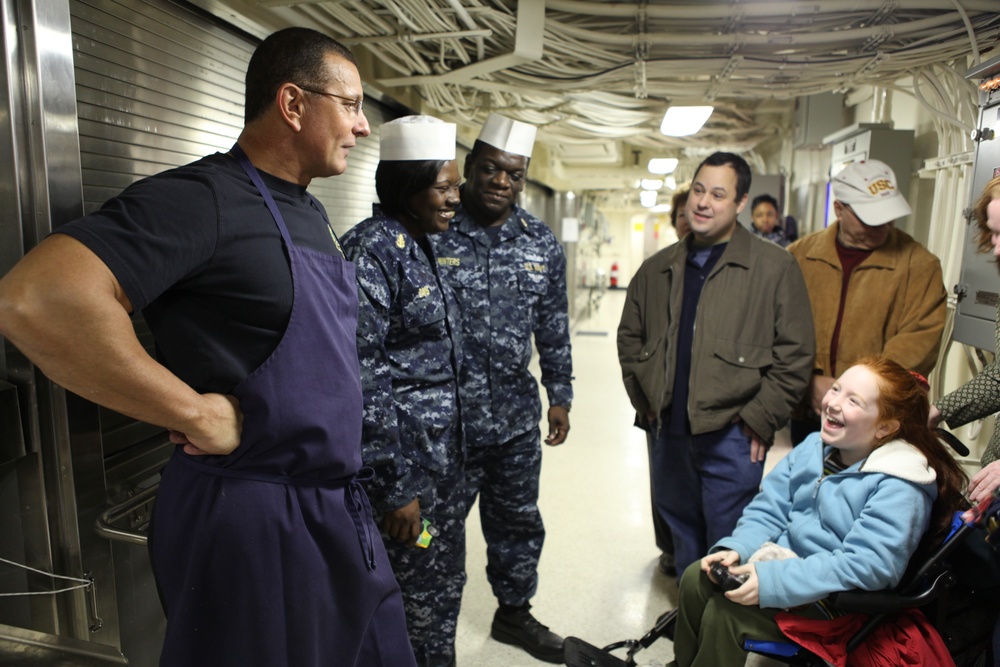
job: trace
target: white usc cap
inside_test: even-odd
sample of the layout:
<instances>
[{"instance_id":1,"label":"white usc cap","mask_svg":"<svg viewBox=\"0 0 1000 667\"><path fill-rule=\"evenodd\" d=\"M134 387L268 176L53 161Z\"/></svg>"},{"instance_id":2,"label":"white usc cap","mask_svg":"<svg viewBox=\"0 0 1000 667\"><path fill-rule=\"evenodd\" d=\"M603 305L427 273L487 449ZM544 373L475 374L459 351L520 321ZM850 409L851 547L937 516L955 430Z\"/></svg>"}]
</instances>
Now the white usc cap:
<instances>
[{"instance_id":1,"label":"white usc cap","mask_svg":"<svg viewBox=\"0 0 1000 667\"><path fill-rule=\"evenodd\" d=\"M440 160L453 160L456 156L456 124L447 123L435 117L423 115L411 115L392 120L382 125L380 131L380 160L387 161Z\"/></svg>"},{"instance_id":2,"label":"white usc cap","mask_svg":"<svg viewBox=\"0 0 1000 667\"><path fill-rule=\"evenodd\" d=\"M490 113L480 132L478 140L506 152L524 156L530 158L537 131L535 126L499 115L494 113Z\"/></svg>"},{"instance_id":3,"label":"white usc cap","mask_svg":"<svg viewBox=\"0 0 1000 667\"><path fill-rule=\"evenodd\" d=\"M883 162L876 160L867 160L850 164L833 177L832 186L835 199L850 206L861 220L869 226L880 226L911 213L911 209L902 193L898 189L897 180L893 171Z\"/></svg>"}]
</instances>

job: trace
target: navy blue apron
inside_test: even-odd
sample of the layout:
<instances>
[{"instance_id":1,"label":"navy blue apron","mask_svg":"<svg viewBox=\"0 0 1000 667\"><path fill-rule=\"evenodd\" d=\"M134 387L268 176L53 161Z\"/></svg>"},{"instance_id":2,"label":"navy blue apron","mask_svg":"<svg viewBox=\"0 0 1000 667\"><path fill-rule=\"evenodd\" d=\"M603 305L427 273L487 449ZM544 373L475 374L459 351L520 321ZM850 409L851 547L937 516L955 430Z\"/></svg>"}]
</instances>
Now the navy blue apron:
<instances>
[{"instance_id":1,"label":"navy blue apron","mask_svg":"<svg viewBox=\"0 0 1000 667\"><path fill-rule=\"evenodd\" d=\"M280 231L289 258L293 284L293 306L284 336L269 358L233 390L244 416L240 446L230 455L189 457L178 447L163 472L151 527L150 548L157 583L167 616L167 631L160 665L263 666L406 666L416 664L407 636L401 597L364 492L360 452L362 397L356 347L357 289L353 264L341 257L294 245L281 214L261 177L238 145L231 150L264 199Z\"/></svg>"}]
</instances>

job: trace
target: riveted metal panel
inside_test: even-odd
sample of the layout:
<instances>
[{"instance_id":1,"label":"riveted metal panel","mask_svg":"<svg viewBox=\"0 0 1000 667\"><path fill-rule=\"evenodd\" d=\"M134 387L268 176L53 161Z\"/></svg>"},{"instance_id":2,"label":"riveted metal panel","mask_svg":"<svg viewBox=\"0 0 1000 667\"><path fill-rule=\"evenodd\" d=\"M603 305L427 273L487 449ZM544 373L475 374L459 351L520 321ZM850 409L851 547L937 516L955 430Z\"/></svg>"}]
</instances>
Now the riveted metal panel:
<instances>
[{"instance_id":1,"label":"riveted metal panel","mask_svg":"<svg viewBox=\"0 0 1000 667\"><path fill-rule=\"evenodd\" d=\"M256 40L201 15L186 6L165 0L147 0L143 3L108 0L75 0L71 5L85 205L89 213L135 180L195 160L214 151L226 151L234 142L243 126L244 74ZM374 174L378 159L378 127L391 116L384 106L369 98L364 109L373 130L371 137L360 139L351 153L346 174L313 181L308 190L325 205L336 232L342 233L371 213L371 203L375 201Z\"/></svg>"}]
</instances>

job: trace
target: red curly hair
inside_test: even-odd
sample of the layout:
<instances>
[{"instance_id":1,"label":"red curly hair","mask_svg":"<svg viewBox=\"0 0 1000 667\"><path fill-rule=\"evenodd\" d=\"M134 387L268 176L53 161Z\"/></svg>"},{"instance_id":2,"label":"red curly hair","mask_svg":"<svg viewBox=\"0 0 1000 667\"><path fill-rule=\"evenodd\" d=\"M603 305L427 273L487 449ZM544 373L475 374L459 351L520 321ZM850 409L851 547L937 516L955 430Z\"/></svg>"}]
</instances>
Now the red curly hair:
<instances>
[{"instance_id":1,"label":"red curly hair","mask_svg":"<svg viewBox=\"0 0 1000 667\"><path fill-rule=\"evenodd\" d=\"M938 495L933 506L930 526L924 541L929 545L939 544L947 534L954 512L969 506L963 494L968 482L967 476L951 453L928 426L929 406L926 385L918 377L895 362L882 356L871 356L856 362L870 370L876 377L879 390L878 407L880 423L896 422L898 427L875 443L877 447L895 439L904 440L918 449L926 458L930 466L936 471Z\"/></svg>"}]
</instances>

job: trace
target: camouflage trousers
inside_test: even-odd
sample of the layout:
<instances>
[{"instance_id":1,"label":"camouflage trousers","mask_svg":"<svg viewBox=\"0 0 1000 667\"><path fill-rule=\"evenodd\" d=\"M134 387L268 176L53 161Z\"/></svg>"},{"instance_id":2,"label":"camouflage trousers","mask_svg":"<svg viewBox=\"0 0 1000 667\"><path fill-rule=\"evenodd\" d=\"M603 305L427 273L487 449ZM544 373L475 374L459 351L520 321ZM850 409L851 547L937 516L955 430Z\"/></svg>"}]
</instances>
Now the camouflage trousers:
<instances>
[{"instance_id":1,"label":"camouflage trousers","mask_svg":"<svg viewBox=\"0 0 1000 667\"><path fill-rule=\"evenodd\" d=\"M478 494L481 523L487 547L487 576L495 596L502 605L519 606L529 601L537 589L538 578L537 569L545 536L545 531L538 505L541 452L540 431L537 427L500 445L477 447L471 443L467 448L466 473L467 507L471 510Z\"/></svg>"},{"instance_id":2,"label":"camouflage trousers","mask_svg":"<svg viewBox=\"0 0 1000 667\"><path fill-rule=\"evenodd\" d=\"M426 492L421 494L421 515L440 531L427 549L404 546L382 534L386 549L402 592L408 632L418 667L447 667L455 654L455 638L462 593L465 583L465 519L467 515L464 472L460 456L448 469L438 475L427 471Z\"/></svg>"}]
</instances>

